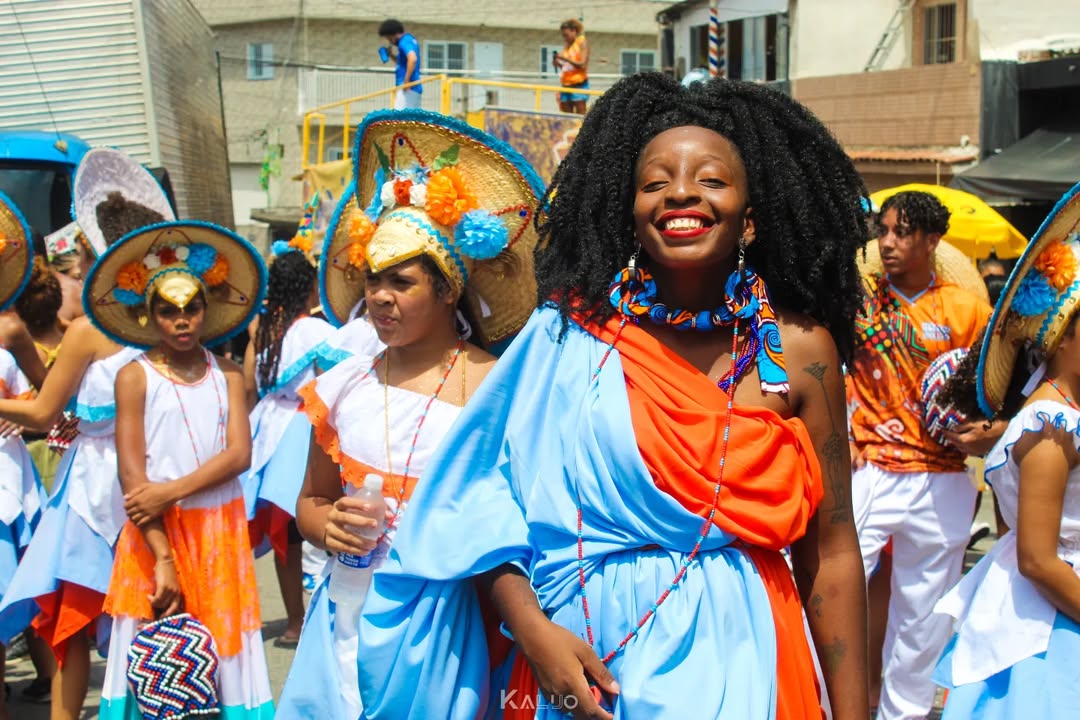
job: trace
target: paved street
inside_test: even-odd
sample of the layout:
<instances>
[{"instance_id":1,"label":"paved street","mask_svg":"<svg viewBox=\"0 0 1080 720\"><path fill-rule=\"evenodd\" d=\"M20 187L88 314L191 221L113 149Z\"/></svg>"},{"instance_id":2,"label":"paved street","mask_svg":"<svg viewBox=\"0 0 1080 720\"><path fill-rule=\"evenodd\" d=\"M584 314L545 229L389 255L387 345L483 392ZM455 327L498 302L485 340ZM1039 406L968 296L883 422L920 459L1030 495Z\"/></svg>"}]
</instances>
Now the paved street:
<instances>
[{"instance_id":1,"label":"paved street","mask_svg":"<svg viewBox=\"0 0 1080 720\"><path fill-rule=\"evenodd\" d=\"M255 562L260 600L264 619L263 634L275 702L283 686L294 652L273 647L273 640L285 631L285 616L274 570L272 556L267 555ZM48 720L48 705L33 705L20 702L20 690L33 679L33 668L28 659L21 659L7 665L7 682L14 688L9 708L13 720ZM91 689L82 718L88 720L98 717L99 690L104 677L105 661L94 653L91 683Z\"/></svg>"},{"instance_id":2,"label":"paved street","mask_svg":"<svg viewBox=\"0 0 1080 720\"><path fill-rule=\"evenodd\" d=\"M267 555L256 562L258 584L264 619L263 632L272 685L276 702L283 686L294 652L273 647L273 642L285 629L284 609L279 594L271 556ZM21 659L7 665L8 683L14 688L10 708L13 720L48 720L48 706L20 703L19 691L33 679L33 669L28 659ZM104 674L104 660L99 658L95 654L91 682L91 691L82 720L87 720L98 717L97 707L100 696L98 690L101 686ZM970 566L989 549L993 541L993 536L978 543L974 551L968 553L966 568ZM979 512L979 520L987 522L993 526L994 521L992 507L988 493Z\"/></svg>"}]
</instances>

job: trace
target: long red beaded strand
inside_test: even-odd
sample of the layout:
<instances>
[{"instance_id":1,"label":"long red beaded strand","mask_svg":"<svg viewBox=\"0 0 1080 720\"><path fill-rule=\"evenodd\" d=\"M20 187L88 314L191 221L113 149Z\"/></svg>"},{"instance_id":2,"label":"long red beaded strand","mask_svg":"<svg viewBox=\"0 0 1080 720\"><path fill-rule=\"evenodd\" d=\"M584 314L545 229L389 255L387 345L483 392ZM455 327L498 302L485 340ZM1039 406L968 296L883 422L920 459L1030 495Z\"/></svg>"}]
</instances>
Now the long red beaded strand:
<instances>
[{"instance_id":1,"label":"long red beaded strand","mask_svg":"<svg viewBox=\"0 0 1080 720\"><path fill-rule=\"evenodd\" d=\"M738 352L739 325L736 321L733 332L732 367L724 378L732 378L724 390L727 397L726 417L718 476L710 511L704 520L700 534L692 550L681 562L681 566L673 580L631 631L619 642L617 646L603 657L602 662L606 665L619 654L636 636L676 587L697 555L710 530L718 507L729 441L736 379L735 375L739 357ZM587 637L590 646L595 646L588 604L584 566L583 531L583 510L579 492L577 498L577 541L580 594L586 627ZM615 336L609 345L591 379L596 379L621 335L627 321L624 317Z\"/></svg>"}]
</instances>

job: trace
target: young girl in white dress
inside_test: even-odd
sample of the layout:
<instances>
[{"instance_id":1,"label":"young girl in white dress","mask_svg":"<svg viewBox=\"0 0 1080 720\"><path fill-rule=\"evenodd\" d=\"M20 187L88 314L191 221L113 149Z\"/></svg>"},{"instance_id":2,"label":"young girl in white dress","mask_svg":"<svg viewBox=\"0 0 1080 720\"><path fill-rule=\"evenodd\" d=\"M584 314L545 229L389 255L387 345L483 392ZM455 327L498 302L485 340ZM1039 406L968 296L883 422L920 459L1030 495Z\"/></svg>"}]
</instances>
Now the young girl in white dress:
<instances>
[{"instance_id":1,"label":"young girl in white dress","mask_svg":"<svg viewBox=\"0 0 1080 720\"><path fill-rule=\"evenodd\" d=\"M128 720L137 702L145 713L146 697L134 695L128 684L139 680L129 663L129 650L144 623L184 611L203 624L213 638L219 660L217 709L230 718L271 718L273 707L261 635L261 620L243 496L238 477L250 464L251 444L241 369L234 363L214 357L202 344L224 342L246 325L261 302L266 282L266 270L254 247L232 232L209 224L190 221L159 224L131 234L108 250L91 271L86 282L86 305L92 321L116 341L146 350L116 375L116 411L118 467L128 521L121 532L104 609L114 620L100 714L104 720ZM170 681L171 693L182 683Z\"/></svg>"},{"instance_id":2,"label":"young girl in white dress","mask_svg":"<svg viewBox=\"0 0 1080 720\"><path fill-rule=\"evenodd\" d=\"M84 316L73 320L64 334L63 345L37 396L30 400L0 400L0 418L33 430L48 431L69 406L78 419L79 432L59 465L53 490L39 526L0 605L0 642L7 642L30 624L51 649L59 665L51 683L52 720L80 719L90 680L90 633L100 615L112 568L112 550L126 517L116 472L114 380L118 371L138 354L106 337ZM84 278L105 248L132 230L173 217L167 197L150 173L122 152L97 147L86 154L77 173L74 192L76 213L83 233L79 246L79 266Z\"/></svg>"},{"instance_id":3,"label":"young girl in white dress","mask_svg":"<svg viewBox=\"0 0 1080 720\"><path fill-rule=\"evenodd\" d=\"M1009 531L937 606L936 611L955 618L955 633L939 662L935 680L949 690L944 720L1035 718L1057 720L1076 717L1080 703L1080 525L1080 331L1080 188L1078 184L1061 200L1030 243L1002 293L981 346L974 348L943 392L963 413L1010 419L1005 433L986 458L986 476Z\"/></svg>"},{"instance_id":4,"label":"young girl in white dress","mask_svg":"<svg viewBox=\"0 0 1080 720\"><path fill-rule=\"evenodd\" d=\"M480 346L504 340L522 327L536 299L530 264L535 238L530 221L541 185L522 157L495 139L451 119L419 111L371 113L358 131L361 146L356 165L357 193L348 192L328 226L321 268L322 301L327 316L345 323L339 336L352 355L298 391L312 428L307 471L297 508L297 525L307 541L335 555L328 578L313 595L298 650L278 707L279 720L310 718L354 720L363 713L357 669L365 657L357 633L371 577L390 552L395 532L418 483L439 481L424 477L424 468L495 360ZM369 477L377 475L386 512L360 498ZM452 192L468 193L460 206L448 208L441 202ZM353 530L378 527L377 540L359 537ZM453 232L458 223L476 230L469 238ZM371 162L382 152L388 165Z\"/></svg>"}]
</instances>

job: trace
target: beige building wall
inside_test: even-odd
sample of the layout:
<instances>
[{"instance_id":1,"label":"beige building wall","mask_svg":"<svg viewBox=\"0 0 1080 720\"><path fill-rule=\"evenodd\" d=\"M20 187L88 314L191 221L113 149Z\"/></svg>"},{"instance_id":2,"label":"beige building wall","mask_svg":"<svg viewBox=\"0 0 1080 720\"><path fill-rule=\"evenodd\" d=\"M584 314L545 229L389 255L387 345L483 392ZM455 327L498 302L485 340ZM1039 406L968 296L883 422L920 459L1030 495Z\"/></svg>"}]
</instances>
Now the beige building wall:
<instances>
[{"instance_id":1,"label":"beige building wall","mask_svg":"<svg viewBox=\"0 0 1080 720\"><path fill-rule=\"evenodd\" d=\"M256 80L248 78L248 44L271 43L274 62L353 67L381 67L377 50L384 42L377 35L378 22L371 21L282 19L278 20L218 26L214 28L222 62L221 71L231 166L240 166L243 172L234 172L234 192L245 198L247 207L258 197L257 170L262 164L269 145L281 145L280 172L272 176L266 199L268 206L300 206L300 183L292 179L301 172L301 120L304 109L300 105L297 67L274 66L272 79ZM504 71L540 72L541 46L562 46L557 23L550 29L507 28L503 27L409 24L407 28L423 44L427 41L465 42L468 46L467 67L475 66L475 43L502 43ZM591 32L586 28L591 46L590 72L597 74L619 74L621 50L651 50L657 52L657 34ZM236 207L238 225L249 221L244 207ZM327 128L327 141L340 137L340 128ZM244 179L243 187L235 187L238 178ZM361 119L351 118L353 127ZM555 82L554 76L542 82Z\"/></svg>"}]
</instances>

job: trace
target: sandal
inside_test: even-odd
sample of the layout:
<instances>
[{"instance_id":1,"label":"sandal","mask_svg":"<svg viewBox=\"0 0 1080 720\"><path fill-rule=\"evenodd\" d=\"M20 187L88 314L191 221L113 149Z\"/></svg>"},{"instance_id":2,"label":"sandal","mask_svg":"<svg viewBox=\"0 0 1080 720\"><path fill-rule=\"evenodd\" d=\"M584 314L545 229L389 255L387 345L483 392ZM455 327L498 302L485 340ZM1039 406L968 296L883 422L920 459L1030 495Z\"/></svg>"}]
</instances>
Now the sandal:
<instances>
[{"instance_id":1,"label":"sandal","mask_svg":"<svg viewBox=\"0 0 1080 720\"><path fill-rule=\"evenodd\" d=\"M299 637L288 637L283 635L274 639L273 646L277 648L288 649L296 649L299 641Z\"/></svg>"}]
</instances>

